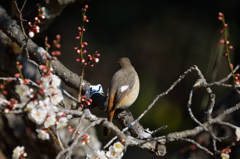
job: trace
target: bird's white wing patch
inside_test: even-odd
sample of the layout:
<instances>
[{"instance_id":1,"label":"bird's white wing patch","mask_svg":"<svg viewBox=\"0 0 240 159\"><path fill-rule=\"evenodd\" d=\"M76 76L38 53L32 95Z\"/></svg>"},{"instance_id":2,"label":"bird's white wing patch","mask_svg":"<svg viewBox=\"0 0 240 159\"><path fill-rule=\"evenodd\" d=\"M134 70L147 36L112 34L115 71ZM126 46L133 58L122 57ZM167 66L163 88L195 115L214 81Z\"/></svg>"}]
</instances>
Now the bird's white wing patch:
<instances>
[{"instance_id":1,"label":"bird's white wing patch","mask_svg":"<svg viewBox=\"0 0 240 159\"><path fill-rule=\"evenodd\" d=\"M120 88L121 92L124 92L129 86L130 85L125 85Z\"/></svg>"}]
</instances>

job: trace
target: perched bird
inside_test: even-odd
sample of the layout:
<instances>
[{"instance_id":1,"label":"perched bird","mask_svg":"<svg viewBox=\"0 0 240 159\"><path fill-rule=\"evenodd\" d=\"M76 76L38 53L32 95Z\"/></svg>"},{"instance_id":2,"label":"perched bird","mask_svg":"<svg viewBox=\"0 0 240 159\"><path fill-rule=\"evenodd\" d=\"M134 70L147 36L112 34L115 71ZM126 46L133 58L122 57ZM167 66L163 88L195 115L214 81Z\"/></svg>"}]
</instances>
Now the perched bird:
<instances>
[{"instance_id":1,"label":"perched bird","mask_svg":"<svg viewBox=\"0 0 240 159\"><path fill-rule=\"evenodd\" d=\"M108 121L112 122L113 117L116 109L119 108L126 108L132 105L136 99L139 93L139 88L140 84L139 79L137 73L131 63L129 59L125 57L118 59L118 65L120 68L113 76L109 88L108 92L109 91L108 104L107 111L108 117ZM108 136L110 132L110 130L109 129L105 127L104 130L104 136Z\"/></svg>"}]
</instances>

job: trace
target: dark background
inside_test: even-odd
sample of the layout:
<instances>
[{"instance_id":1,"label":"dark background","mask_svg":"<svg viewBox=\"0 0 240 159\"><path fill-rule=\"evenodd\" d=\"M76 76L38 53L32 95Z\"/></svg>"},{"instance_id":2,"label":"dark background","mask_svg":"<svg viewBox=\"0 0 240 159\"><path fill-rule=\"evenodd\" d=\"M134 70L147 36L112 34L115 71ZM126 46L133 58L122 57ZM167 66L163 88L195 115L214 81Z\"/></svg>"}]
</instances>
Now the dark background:
<instances>
[{"instance_id":1,"label":"dark background","mask_svg":"<svg viewBox=\"0 0 240 159\"><path fill-rule=\"evenodd\" d=\"M221 79L226 76L229 72L227 65L227 60L221 55L224 51L222 46L218 41L222 38L219 32L222 28L222 24L218 19L218 12L224 12L228 26L230 43L234 48L231 52L232 60L236 65L239 49L239 39L240 5L239 0L214 0L210 1L204 0L187 0L183 1L175 0L150 0L146 1L140 0L92 0L90 1L78 2L70 5L57 17L46 31L45 35L49 36L50 42L55 38L56 34L60 34L62 38L61 42L62 46L61 50L62 54L59 59L64 65L74 72L80 75L81 71L80 64L74 60L78 57L73 48L79 45L79 41L74 38L78 35L77 27L81 25L82 18L81 13L81 9L86 3L90 6L86 14L90 22L86 24L86 31L84 34L84 41L88 42L87 50L91 55L97 50L101 54L99 63L92 68L87 67L84 78L92 84L102 84L105 93L110 82L112 76L117 69L116 62L118 59L125 56L129 58L138 73L140 80L140 93L138 99L129 109L136 118L144 111L157 95L167 90L178 77L185 71L193 65L197 65L204 75L208 82ZM171 132L180 131L195 127L187 111L187 102L191 88L197 79L197 74L193 71L165 97L160 99L155 105L144 117L140 122L144 127L154 130L164 125L169 126L164 130L156 135L165 135ZM178 150L183 148L188 152L190 144L181 142L175 142L166 144L168 153L165 157L158 157L149 153L148 151L132 147L128 148L124 158L179 158ZM204 111L208 102L203 90L193 96L193 112L200 121L204 115ZM212 89L216 95L216 101L220 100L229 90L223 88L219 89ZM99 138L105 143L112 137L102 138L102 127L97 127ZM105 116L107 115L96 108L92 111L100 116ZM44 47L43 42L44 36L39 40L34 40L40 45ZM29 0L28 3L32 3L32 9L36 6L36 1ZM74 90L68 89L73 94L77 94ZM213 74L213 68L217 69ZM8 6L5 2L3 5ZM221 57L216 60L217 56Z\"/></svg>"}]
</instances>

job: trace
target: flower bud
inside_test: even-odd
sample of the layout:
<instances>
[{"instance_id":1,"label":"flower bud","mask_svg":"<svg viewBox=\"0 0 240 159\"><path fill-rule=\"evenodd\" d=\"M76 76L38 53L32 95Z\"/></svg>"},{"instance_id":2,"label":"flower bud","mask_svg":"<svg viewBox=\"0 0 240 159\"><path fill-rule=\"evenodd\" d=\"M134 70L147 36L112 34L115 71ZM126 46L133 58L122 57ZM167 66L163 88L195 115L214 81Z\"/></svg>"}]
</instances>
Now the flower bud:
<instances>
[{"instance_id":1,"label":"flower bud","mask_svg":"<svg viewBox=\"0 0 240 159\"><path fill-rule=\"evenodd\" d=\"M92 63L88 64L91 66L89 67L94 67L94 64Z\"/></svg>"},{"instance_id":2,"label":"flower bud","mask_svg":"<svg viewBox=\"0 0 240 159\"><path fill-rule=\"evenodd\" d=\"M99 58L94 58L94 62L97 63L99 62Z\"/></svg>"},{"instance_id":3,"label":"flower bud","mask_svg":"<svg viewBox=\"0 0 240 159\"><path fill-rule=\"evenodd\" d=\"M88 52L85 50L83 50L82 53L85 54Z\"/></svg>"},{"instance_id":4,"label":"flower bud","mask_svg":"<svg viewBox=\"0 0 240 159\"><path fill-rule=\"evenodd\" d=\"M86 100L83 98L81 98L81 102L84 102Z\"/></svg>"},{"instance_id":5,"label":"flower bud","mask_svg":"<svg viewBox=\"0 0 240 159\"><path fill-rule=\"evenodd\" d=\"M225 42L222 38L219 42L222 44Z\"/></svg>"},{"instance_id":6,"label":"flower bud","mask_svg":"<svg viewBox=\"0 0 240 159\"><path fill-rule=\"evenodd\" d=\"M228 56L227 53L223 53L223 56L226 57Z\"/></svg>"},{"instance_id":7,"label":"flower bud","mask_svg":"<svg viewBox=\"0 0 240 159\"><path fill-rule=\"evenodd\" d=\"M224 19L222 17L218 17L218 20L222 21Z\"/></svg>"},{"instance_id":8,"label":"flower bud","mask_svg":"<svg viewBox=\"0 0 240 159\"><path fill-rule=\"evenodd\" d=\"M45 15L41 14L40 15L39 17L42 19L45 19Z\"/></svg>"},{"instance_id":9,"label":"flower bud","mask_svg":"<svg viewBox=\"0 0 240 159\"><path fill-rule=\"evenodd\" d=\"M32 26L32 25L30 21L28 24L31 28Z\"/></svg>"},{"instance_id":10,"label":"flower bud","mask_svg":"<svg viewBox=\"0 0 240 159\"><path fill-rule=\"evenodd\" d=\"M5 108L4 111L4 113L9 113L11 111L7 108Z\"/></svg>"},{"instance_id":11,"label":"flower bud","mask_svg":"<svg viewBox=\"0 0 240 159\"><path fill-rule=\"evenodd\" d=\"M88 55L88 60L91 61L92 60L92 56L90 55Z\"/></svg>"},{"instance_id":12,"label":"flower bud","mask_svg":"<svg viewBox=\"0 0 240 159\"><path fill-rule=\"evenodd\" d=\"M87 101L86 103L88 106L91 105L91 102Z\"/></svg>"},{"instance_id":13,"label":"flower bud","mask_svg":"<svg viewBox=\"0 0 240 159\"><path fill-rule=\"evenodd\" d=\"M81 59L81 62L84 63L85 61L85 59Z\"/></svg>"},{"instance_id":14,"label":"flower bud","mask_svg":"<svg viewBox=\"0 0 240 159\"><path fill-rule=\"evenodd\" d=\"M17 72L15 75L16 78L19 78L20 76L19 72L18 74Z\"/></svg>"},{"instance_id":15,"label":"flower bud","mask_svg":"<svg viewBox=\"0 0 240 159\"><path fill-rule=\"evenodd\" d=\"M29 31L29 37L32 38L34 37L34 32L33 31Z\"/></svg>"},{"instance_id":16,"label":"flower bud","mask_svg":"<svg viewBox=\"0 0 240 159\"><path fill-rule=\"evenodd\" d=\"M60 40L61 39L61 35L59 34L57 34L56 37L57 40Z\"/></svg>"},{"instance_id":17,"label":"flower bud","mask_svg":"<svg viewBox=\"0 0 240 159\"><path fill-rule=\"evenodd\" d=\"M235 83L237 85L239 85L240 84L239 80L236 80Z\"/></svg>"}]
</instances>

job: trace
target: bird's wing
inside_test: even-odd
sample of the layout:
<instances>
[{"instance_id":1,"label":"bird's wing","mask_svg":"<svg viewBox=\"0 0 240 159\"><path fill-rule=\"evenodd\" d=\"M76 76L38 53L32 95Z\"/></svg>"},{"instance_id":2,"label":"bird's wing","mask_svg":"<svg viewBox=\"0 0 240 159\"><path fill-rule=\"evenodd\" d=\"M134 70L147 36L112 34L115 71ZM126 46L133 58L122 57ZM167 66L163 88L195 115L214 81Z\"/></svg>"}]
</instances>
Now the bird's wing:
<instances>
[{"instance_id":1,"label":"bird's wing","mask_svg":"<svg viewBox=\"0 0 240 159\"><path fill-rule=\"evenodd\" d=\"M116 90L114 99L115 105L115 109L122 100L125 96L126 96L132 91L133 87L136 82L137 75L136 77L135 71L131 71L129 72L125 72L118 76L117 74L116 79L117 77L119 82L118 84L115 90Z\"/></svg>"}]
</instances>

